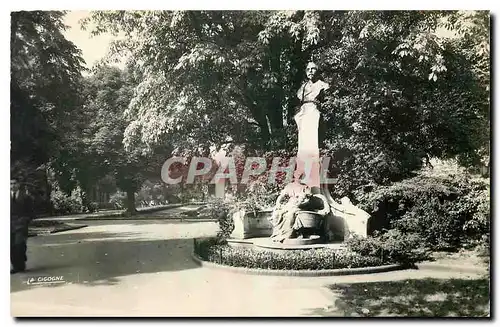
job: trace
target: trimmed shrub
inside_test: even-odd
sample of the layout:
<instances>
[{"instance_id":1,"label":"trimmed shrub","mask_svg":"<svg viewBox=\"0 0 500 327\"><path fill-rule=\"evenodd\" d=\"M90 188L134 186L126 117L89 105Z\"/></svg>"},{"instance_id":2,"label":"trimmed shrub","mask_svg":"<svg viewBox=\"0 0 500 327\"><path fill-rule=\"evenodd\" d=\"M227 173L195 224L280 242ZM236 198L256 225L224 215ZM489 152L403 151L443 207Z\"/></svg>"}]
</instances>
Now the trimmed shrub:
<instances>
[{"instance_id":1,"label":"trimmed shrub","mask_svg":"<svg viewBox=\"0 0 500 327\"><path fill-rule=\"evenodd\" d=\"M292 250L284 252L275 252L243 247L234 247L219 241L212 239L202 241L198 241L194 251L204 260L228 266L278 270L318 270L365 267L379 266L385 264L379 257L363 255L347 250L322 249L300 250Z\"/></svg>"},{"instance_id":2,"label":"trimmed shrub","mask_svg":"<svg viewBox=\"0 0 500 327\"><path fill-rule=\"evenodd\" d=\"M347 248L356 253L362 256L371 256L380 258L384 262L399 263L409 265L425 260L429 258L430 251L423 243L419 234L414 233L406 234L396 229L392 229L382 234L372 237L363 238L354 236L346 242Z\"/></svg>"},{"instance_id":3,"label":"trimmed shrub","mask_svg":"<svg viewBox=\"0 0 500 327\"><path fill-rule=\"evenodd\" d=\"M484 234L489 232L489 188L487 184L478 180L474 180L465 175L453 174L442 176L427 176L421 175L387 186L381 186L375 187L369 192L357 194L358 205L372 215L371 230L382 230L395 228L405 234L416 234L425 245L435 250L446 250L455 249L472 240L479 240Z\"/></svg>"}]
</instances>

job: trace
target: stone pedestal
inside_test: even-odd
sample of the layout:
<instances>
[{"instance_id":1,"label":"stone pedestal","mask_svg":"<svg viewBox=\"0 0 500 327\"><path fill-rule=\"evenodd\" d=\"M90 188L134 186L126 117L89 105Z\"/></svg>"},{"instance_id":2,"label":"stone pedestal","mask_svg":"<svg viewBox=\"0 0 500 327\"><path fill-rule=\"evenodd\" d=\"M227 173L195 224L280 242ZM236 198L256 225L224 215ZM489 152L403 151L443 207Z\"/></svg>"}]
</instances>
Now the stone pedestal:
<instances>
[{"instance_id":1,"label":"stone pedestal","mask_svg":"<svg viewBox=\"0 0 500 327\"><path fill-rule=\"evenodd\" d=\"M249 212L243 209L236 212L232 216L235 228L234 229L230 236L235 239L245 239L257 237L270 237L272 234L272 226L268 219L271 217L272 211L268 210L268 211Z\"/></svg>"},{"instance_id":2,"label":"stone pedestal","mask_svg":"<svg viewBox=\"0 0 500 327\"><path fill-rule=\"evenodd\" d=\"M313 241L300 244L297 242L288 242L291 240L286 240L284 243L276 242L267 237L261 237L257 238L248 238L244 240L234 239L228 239L228 244L235 247L248 247L265 251L283 252L293 250L306 250L327 248L330 249L341 249L345 248L344 243L331 243L315 242ZM316 238L311 238L312 241Z\"/></svg>"},{"instance_id":3,"label":"stone pedestal","mask_svg":"<svg viewBox=\"0 0 500 327\"><path fill-rule=\"evenodd\" d=\"M281 244L285 245L286 246L298 246L316 244L322 243L320 236L316 235L312 235L306 238L297 238L285 239ZM272 242L275 243L280 243L278 242Z\"/></svg>"},{"instance_id":4,"label":"stone pedestal","mask_svg":"<svg viewBox=\"0 0 500 327\"><path fill-rule=\"evenodd\" d=\"M330 226L334 225L337 230L341 227L343 230L344 241L353 235L356 235L362 237L368 237L368 220L370 219L370 215L363 210L353 205L347 197L343 197L340 204L336 202L330 203L334 223L330 223ZM340 222L342 226L338 226Z\"/></svg>"},{"instance_id":5,"label":"stone pedestal","mask_svg":"<svg viewBox=\"0 0 500 327\"><path fill-rule=\"evenodd\" d=\"M224 199L225 195L225 180L219 180L215 185L215 197L222 199Z\"/></svg>"}]
</instances>

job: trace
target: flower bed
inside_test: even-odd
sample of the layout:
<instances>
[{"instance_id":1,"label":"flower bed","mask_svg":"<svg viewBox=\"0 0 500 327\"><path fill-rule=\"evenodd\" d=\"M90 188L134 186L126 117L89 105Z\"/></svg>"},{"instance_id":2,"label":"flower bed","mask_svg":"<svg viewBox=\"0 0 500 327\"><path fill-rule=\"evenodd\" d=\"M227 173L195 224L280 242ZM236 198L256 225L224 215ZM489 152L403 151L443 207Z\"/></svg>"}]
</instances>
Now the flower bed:
<instances>
[{"instance_id":1,"label":"flower bed","mask_svg":"<svg viewBox=\"0 0 500 327\"><path fill-rule=\"evenodd\" d=\"M348 268L375 267L392 263L390 262L385 262L379 257L362 255L345 249L330 249L292 250L284 252L276 252L265 250L241 247L233 247L227 244L218 242L214 239L206 239L195 242L195 254L205 261L213 262L218 264L237 267L278 270L322 270Z\"/></svg>"}]
</instances>

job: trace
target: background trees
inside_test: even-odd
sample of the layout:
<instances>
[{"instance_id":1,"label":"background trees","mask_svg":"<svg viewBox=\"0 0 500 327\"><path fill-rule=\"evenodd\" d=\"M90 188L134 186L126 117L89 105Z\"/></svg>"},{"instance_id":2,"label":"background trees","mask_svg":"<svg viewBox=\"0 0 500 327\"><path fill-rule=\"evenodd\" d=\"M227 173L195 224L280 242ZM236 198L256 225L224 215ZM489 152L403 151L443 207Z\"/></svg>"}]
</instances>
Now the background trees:
<instances>
[{"instance_id":1,"label":"background trees","mask_svg":"<svg viewBox=\"0 0 500 327\"><path fill-rule=\"evenodd\" d=\"M81 189L84 203L93 186L103 177L112 178L120 189L128 193L129 211L134 212L134 196L145 179L159 179L162 162L172 154L187 156L206 156L214 150L225 149L229 152L239 145L246 155L295 154L296 132L293 116L298 105L295 93L304 78L304 67L309 60L315 60L322 69L323 79L333 85L322 110L325 123L323 153L332 157L330 173L339 178L331 191L338 196L352 194L369 186L387 184L408 177L429 157L457 158L462 165L470 167L489 160L489 12L391 11L119 11L93 12L84 23L93 22L93 33L107 31L124 33L125 37L112 45L110 57L128 54L128 65L124 71L104 65L84 79L80 50L62 36L64 12L34 12L12 13L11 98L11 160L14 174L38 171L46 194L51 192L46 169L62 191L68 194L77 187Z\"/></svg>"},{"instance_id":2,"label":"background trees","mask_svg":"<svg viewBox=\"0 0 500 327\"><path fill-rule=\"evenodd\" d=\"M32 11L28 12L12 12L11 18L11 176L19 178L38 191L39 199L46 204L51 189L47 183L46 168L53 164L64 170L67 151L77 145L74 137L79 122L75 117L80 102L79 87L83 68L80 50L71 42L64 38L62 31L65 27L62 22L63 12L43 11Z\"/></svg>"},{"instance_id":3,"label":"background trees","mask_svg":"<svg viewBox=\"0 0 500 327\"><path fill-rule=\"evenodd\" d=\"M138 148L128 152L124 147L123 140L125 130L129 122L124 114L131 100L136 82L133 67L129 67L123 71L115 67L103 66L95 74L85 79L84 88L84 111L89 123L83 132L85 167L79 171L79 180L86 181L87 185L91 185L108 174L113 176L117 186L127 194L127 210L130 214L135 212L135 194L140 188L145 179L149 177L154 180L160 180L161 166L168 156L170 151L166 142L161 146L156 146L154 151L145 156Z\"/></svg>"},{"instance_id":4,"label":"background trees","mask_svg":"<svg viewBox=\"0 0 500 327\"><path fill-rule=\"evenodd\" d=\"M281 149L295 150L295 128L292 118L297 105L295 93L304 77L303 68L308 60L315 60L323 70L323 78L333 86L322 111L326 122L324 153L334 158L330 171L340 179L332 189L339 197L371 183L382 184L404 178L422 165L422 160L430 157L458 158L463 165L478 164L481 150L486 148L489 131L489 69L484 59L488 58L489 16L488 12L384 11L248 11L191 11L187 12L151 11L119 12L94 12L89 19L96 24L95 34L104 30L125 33L126 37L115 44L113 55L128 51L132 59L143 71L143 79L136 89L127 112L131 120L125 132L125 143L129 148L150 148L168 138L179 149L191 152L225 145L244 145L248 155ZM442 32L447 28L451 30L446 37ZM471 37L471 33L479 35L478 39Z\"/></svg>"},{"instance_id":5,"label":"background trees","mask_svg":"<svg viewBox=\"0 0 500 327\"><path fill-rule=\"evenodd\" d=\"M89 193L94 185L107 175L112 175L119 187L128 194L128 210L135 213L134 194L140 187L145 177L152 176L159 180L161 165L165 157L164 147L156 146L155 156L144 157L139 151L127 153L122 144L124 130L129 123L124 114L139 76L131 65L125 72L115 68L105 67L94 75L84 78L81 73L85 71L80 50L62 34L65 27L62 22L65 13L53 11L12 12L11 43L11 176L23 179L45 204L38 210L47 211L51 209L46 205L50 200L64 212L71 207L83 210L90 205Z\"/></svg>"},{"instance_id":6,"label":"background trees","mask_svg":"<svg viewBox=\"0 0 500 327\"><path fill-rule=\"evenodd\" d=\"M467 59L472 49L464 46L462 38L443 38L435 30L454 18L447 13L425 12L353 12L347 14L339 26L342 36L323 52L325 75L335 87L323 109L328 128L326 150L335 160L333 169L339 170L339 182L334 186L336 193L343 194L360 186L370 184L385 184L409 176L411 172L420 167L423 159L430 157L445 158L457 158L463 165L470 166L478 163L480 159L478 151L487 145L485 137L489 132L489 95L481 85L481 81L474 72L474 62Z\"/></svg>"}]
</instances>

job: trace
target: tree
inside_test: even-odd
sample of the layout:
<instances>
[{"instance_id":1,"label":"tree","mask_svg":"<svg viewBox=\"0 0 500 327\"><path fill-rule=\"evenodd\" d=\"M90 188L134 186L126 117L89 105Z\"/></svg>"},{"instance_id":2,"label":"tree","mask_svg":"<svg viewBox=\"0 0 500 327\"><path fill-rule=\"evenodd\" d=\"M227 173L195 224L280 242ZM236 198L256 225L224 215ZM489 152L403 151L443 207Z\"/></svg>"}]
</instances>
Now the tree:
<instances>
[{"instance_id":1,"label":"tree","mask_svg":"<svg viewBox=\"0 0 500 327\"><path fill-rule=\"evenodd\" d=\"M84 132L85 156L88 167L84 170L80 170L80 179L90 185L107 174L112 174L115 178L117 186L127 194L127 211L131 214L136 213L135 200L135 192L139 190L144 180L148 177L152 177L156 180L160 180L161 165L166 158L168 146L157 147L154 154L143 154L139 151L130 152L125 150L123 143L124 131L129 123L124 114L132 96L135 83L132 72L130 68L123 71L116 67L104 66L93 75L87 78L85 82L85 111L87 116L92 118Z\"/></svg>"},{"instance_id":2,"label":"tree","mask_svg":"<svg viewBox=\"0 0 500 327\"><path fill-rule=\"evenodd\" d=\"M339 182L333 186L336 194L343 195L349 190L372 183L385 184L410 175L412 171L420 167L422 157L457 158L466 166L478 161L477 150L484 146L483 131L488 129L489 121L484 119L489 109L488 96L481 87L481 81L475 76L473 62L467 57L471 47L464 47L463 39L441 37L436 32L436 27L446 21L448 13L432 12L349 12L338 24L337 29L342 36L323 52L320 61L325 68L324 74L334 87L323 109L328 128L326 151L335 159L333 163L339 174Z\"/></svg>"},{"instance_id":3,"label":"tree","mask_svg":"<svg viewBox=\"0 0 500 327\"><path fill-rule=\"evenodd\" d=\"M490 124L490 43L491 36L490 33L490 15L488 11L459 11L453 13L446 22L446 27L455 31L458 37L455 42L458 49L462 49L467 62L472 64L472 73L479 84L480 90L484 92L481 97L483 110L478 117L483 123L476 125L477 130L473 133L477 137L476 142L481 145L477 152L477 156L481 157L482 164L490 166L490 141L491 137Z\"/></svg>"},{"instance_id":4,"label":"tree","mask_svg":"<svg viewBox=\"0 0 500 327\"><path fill-rule=\"evenodd\" d=\"M66 26L61 22L65 12L55 11L22 11L11 13L11 79L10 86L11 108L11 175L22 179L38 192L44 189L42 193L50 194L47 184L46 168L57 162L62 168L66 150L74 145L78 119L74 118L80 103L79 93L83 63L80 50L71 42L66 39L62 33Z\"/></svg>"},{"instance_id":5,"label":"tree","mask_svg":"<svg viewBox=\"0 0 500 327\"><path fill-rule=\"evenodd\" d=\"M303 69L307 61L313 59L323 68L323 78L333 86L322 111L326 122L324 153L333 157L331 171L340 177L333 191L340 196L371 183L384 183L403 178L421 166L421 159L426 156L449 157L458 156L464 165L477 161L477 150L484 143L485 115L488 110L487 95L481 87L488 81L476 73L478 66L471 55L475 45L462 37L451 39L437 35L437 29L444 26L455 30L462 24L455 18L457 12L421 11L254 11L250 12L212 11L171 12L167 11L119 11L114 12L94 12L90 18L97 26L94 32L106 31L125 32L126 38L115 43L114 54L129 50L132 59L142 67L144 80L138 85L127 112L131 121L125 132L125 142L128 147L151 147L167 137L180 149L219 147L225 144L244 144L249 154L285 149L293 152L295 128L292 118L297 105L295 92L303 80ZM486 16L482 15L480 28L483 34Z\"/></svg>"},{"instance_id":6,"label":"tree","mask_svg":"<svg viewBox=\"0 0 500 327\"><path fill-rule=\"evenodd\" d=\"M298 68L306 63L307 55L289 39L268 44L262 31L270 24L283 18L280 13L266 12L157 12L122 12L97 12L91 17L98 23L98 29L113 29L118 26L134 37L117 44L113 49L122 50L126 47L133 50L133 57L144 67L144 79L139 86L129 109L129 114L135 118L127 130L126 144L133 145L136 140L143 140L146 147L157 142L167 134L182 149L195 148L201 139L208 140L202 143L204 147L219 146L225 143L251 143L255 149L271 148L276 141L282 139L283 122L284 112L288 100L292 100L293 87L299 84L300 80L289 83L289 69L296 70L291 79L304 73ZM291 17L298 33L307 34L310 16L302 12ZM281 56L280 48L292 47L298 65L290 65L288 56ZM281 85L285 85L288 90L282 90ZM286 59L282 63L280 57Z\"/></svg>"}]
</instances>

